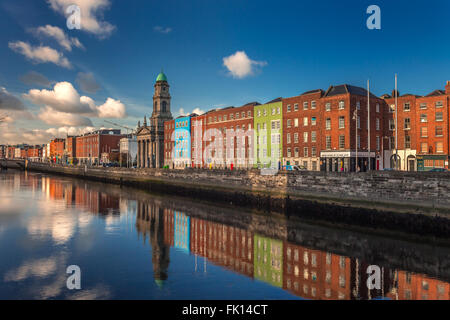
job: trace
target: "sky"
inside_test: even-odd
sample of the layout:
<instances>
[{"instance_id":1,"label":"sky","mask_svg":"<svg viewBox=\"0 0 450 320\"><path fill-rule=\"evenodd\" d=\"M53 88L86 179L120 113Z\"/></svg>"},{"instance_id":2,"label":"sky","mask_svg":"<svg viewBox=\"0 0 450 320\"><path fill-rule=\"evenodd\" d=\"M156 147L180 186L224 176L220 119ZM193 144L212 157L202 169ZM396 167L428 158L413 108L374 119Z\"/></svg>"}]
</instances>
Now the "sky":
<instances>
[{"instance_id":1,"label":"sky","mask_svg":"<svg viewBox=\"0 0 450 320\"><path fill-rule=\"evenodd\" d=\"M114 0L0 0L0 116L5 120L0 125L0 144L29 143L46 143L50 138L82 133L101 127L115 127L107 121L134 128L143 117L151 115L154 80L162 69L167 76L172 98L171 108L173 116L231 106L239 106L252 101L263 103L278 97L292 97L306 91L346 83L363 87L370 78L371 91L377 95L391 92L394 85L394 74L398 73L399 93L427 94L436 89L443 89L450 75L450 2L446 0L410 1L353 0L301 1L205 0L128 1ZM80 8L80 29L68 29L66 8L73 3ZM380 7L381 29L368 29L366 21L372 15L366 11L371 4Z\"/></svg>"}]
</instances>

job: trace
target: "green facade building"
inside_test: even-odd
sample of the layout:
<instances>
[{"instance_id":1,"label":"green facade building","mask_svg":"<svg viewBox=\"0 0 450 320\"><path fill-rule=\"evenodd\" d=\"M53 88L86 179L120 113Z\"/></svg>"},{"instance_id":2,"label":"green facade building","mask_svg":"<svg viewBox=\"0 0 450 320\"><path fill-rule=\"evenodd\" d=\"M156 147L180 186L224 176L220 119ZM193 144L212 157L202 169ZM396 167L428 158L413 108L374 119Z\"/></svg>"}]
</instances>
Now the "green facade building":
<instances>
[{"instance_id":1,"label":"green facade building","mask_svg":"<svg viewBox=\"0 0 450 320\"><path fill-rule=\"evenodd\" d=\"M282 100L280 97L265 104L256 106L254 108L254 166L260 168L279 168L282 162L282 139L283 135L282 128Z\"/></svg>"},{"instance_id":2,"label":"green facade building","mask_svg":"<svg viewBox=\"0 0 450 320\"><path fill-rule=\"evenodd\" d=\"M280 288L283 286L283 241L272 239L255 234L254 237L254 278L260 280Z\"/></svg>"}]
</instances>

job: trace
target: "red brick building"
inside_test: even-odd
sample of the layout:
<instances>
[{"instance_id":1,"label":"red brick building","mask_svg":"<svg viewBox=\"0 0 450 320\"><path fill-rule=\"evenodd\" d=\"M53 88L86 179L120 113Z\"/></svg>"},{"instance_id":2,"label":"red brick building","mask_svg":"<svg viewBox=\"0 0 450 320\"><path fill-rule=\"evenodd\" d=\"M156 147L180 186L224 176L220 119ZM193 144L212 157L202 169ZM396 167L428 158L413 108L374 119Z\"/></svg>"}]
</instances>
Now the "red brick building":
<instances>
[{"instance_id":1,"label":"red brick building","mask_svg":"<svg viewBox=\"0 0 450 320\"><path fill-rule=\"evenodd\" d=\"M42 146L37 145L35 146L30 146L27 151L27 158L32 161L41 161L42 157Z\"/></svg>"},{"instance_id":2,"label":"red brick building","mask_svg":"<svg viewBox=\"0 0 450 320\"><path fill-rule=\"evenodd\" d=\"M68 158L69 159L67 159L70 164L74 164L74 160L76 159L76 136L68 136L66 139L66 154Z\"/></svg>"},{"instance_id":3,"label":"red brick building","mask_svg":"<svg viewBox=\"0 0 450 320\"><path fill-rule=\"evenodd\" d=\"M205 113L201 115L198 115L191 118L191 155L192 167L200 168L204 168L206 166L206 162L205 155L204 151L206 143L203 138L205 135L207 126L206 121L207 117Z\"/></svg>"},{"instance_id":4,"label":"red brick building","mask_svg":"<svg viewBox=\"0 0 450 320\"><path fill-rule=\"evenodd\" d=\"M60 138L56 138L50 141L50 158L52 162L61 162L63 159L65 152L65 139Z\"/></svg>"},{"instance_id":5,"label":"red brick building","mask_svg":"<svg viewBox=\"0 0 450 320\"><path fill-rule=\"evenodd\" d=\"M347 171L366 171L369 167L368 156L369 158L367 90L359 87L343 84L345 85L332 86L325 92L321 100L321 104L323 112L323 133L321 137L322 150L320 155L321 159L321 171L336 171L340 172ZM384 100L370 93L370 169L373 170L379 169L381 164L381 142L383 134L383 110Z\"/></svg>"},{"instance_id":6,"label":"red brick building","mask_svg":"<svg viewBox=\"0 0 450 320\"><path fill-rule=\"evenodd\" d=\"M321 107L321 98L324 92L320 89L306 92L298 96L282 99L283 121L283 154L284 164L301 165L310 170L319 170L320 152L322 149L322 140L321 138L323 130L322 119L323 111Z\"/></svg>"},{"instance_id":7,"label":"red brick building","mask_svg":"<svg viewBox=\"0 0 450 320\"><path fill-rule=\"evenodd\" d=\"M101 164L101 153L120 153L120 139L127 136L120 133L121 131L116 129L112 130L105 129L107 130L99 130L76 137L76 157L79 164Z\"/></svg>"},{"instance_id":8,"label":"red brick building","mask_svg":"<svg viewBox=\"0 0 450 320\"><path fill-rule=\"evenodd\" d=\"M253 156L251 146L253 142L253 127L254 107L261 104L257 102L251 102L239 107L230 107L222 109L211 110L205 114L206 118L206 133L204 137L205 142L203 146L206 150L206 164L210 163L213 168L229 168L232 166L235 168L250 168L252 165L252 158Z\"/></svg>"}]
</instances>

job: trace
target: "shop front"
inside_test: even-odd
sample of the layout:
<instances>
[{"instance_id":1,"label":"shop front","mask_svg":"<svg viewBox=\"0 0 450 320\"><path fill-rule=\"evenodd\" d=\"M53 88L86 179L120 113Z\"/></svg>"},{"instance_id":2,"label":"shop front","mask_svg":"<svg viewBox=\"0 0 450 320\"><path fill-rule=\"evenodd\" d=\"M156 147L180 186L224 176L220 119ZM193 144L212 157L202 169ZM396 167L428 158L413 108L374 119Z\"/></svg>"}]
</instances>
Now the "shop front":
<instances>
[{"instance_id":1,"label":"shop front","mask_svg":"<svg viewBox=\"0 0 450 320\"><path fill-rule=\"evenodd\" d=\"M370 162L370 170L377 170L376 161L376 157L375 152L370 152L370 161L369 160L369 153L367 152L343 151L322 151L320 155L320 171L335 172L352 172L359 171L363 172L368 171Z\"/></svg>"},{"instance_id":2,"label":"shop front","mask_svg":"<svg viewBox=\"0 0 450 320\"><path fill-rule=\"evenodd\" d=\"M416 157L417 165L417 171L428 171L435 168L444 168L448 169L449 160L449 156L447 155L419 155Z\"/></svg>"}]
</instances>

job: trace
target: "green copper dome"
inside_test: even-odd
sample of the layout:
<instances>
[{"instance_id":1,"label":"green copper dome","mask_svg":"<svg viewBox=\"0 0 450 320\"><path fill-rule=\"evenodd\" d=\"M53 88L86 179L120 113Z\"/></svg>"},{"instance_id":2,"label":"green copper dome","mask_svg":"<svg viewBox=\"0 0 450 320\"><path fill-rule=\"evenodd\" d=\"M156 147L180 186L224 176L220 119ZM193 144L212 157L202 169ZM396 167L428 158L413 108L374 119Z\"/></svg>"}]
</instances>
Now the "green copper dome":
<instances>
[{"instance_id":1,"label":"green copper dome","mask_svg":"<svg viewBox=\"0 0 450 320\"><path fill-rule=\"evenodd\" d=\"M165 74L161 71L158 75L156 79L156 82L161 81L166 81L167 83L167 78Z\"/></svg>"}]
</instances>

